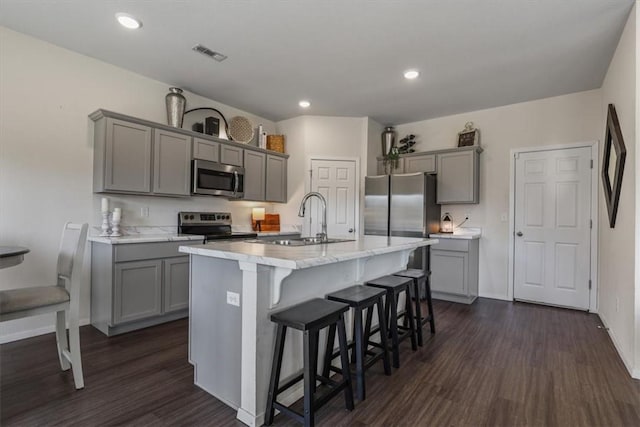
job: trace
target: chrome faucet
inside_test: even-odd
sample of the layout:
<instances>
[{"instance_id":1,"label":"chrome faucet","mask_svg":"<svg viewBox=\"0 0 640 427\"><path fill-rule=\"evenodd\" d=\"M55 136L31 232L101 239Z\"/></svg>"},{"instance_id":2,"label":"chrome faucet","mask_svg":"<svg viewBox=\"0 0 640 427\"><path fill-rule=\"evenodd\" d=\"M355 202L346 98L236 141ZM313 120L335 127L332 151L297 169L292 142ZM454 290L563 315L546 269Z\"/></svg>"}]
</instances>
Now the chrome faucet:
<instances>
[{"instance_id":1,"label":"chrome faucet","mask_svg":"<svg viewBox=\"0 0 640 427\"><path fill-rule=\"evenodd\" d=\"M322 205L322 214L323 218L322 225L322 231L316 236L321 238L321 242L327 242L328 238L327 233L327 227L326 204L326 200L323 195L317 192L308 192L303 198L299 210L298 217L305 217L305 206L308 199L312 197L317 197L320 201Z\"/></svg>"}]
</instances>

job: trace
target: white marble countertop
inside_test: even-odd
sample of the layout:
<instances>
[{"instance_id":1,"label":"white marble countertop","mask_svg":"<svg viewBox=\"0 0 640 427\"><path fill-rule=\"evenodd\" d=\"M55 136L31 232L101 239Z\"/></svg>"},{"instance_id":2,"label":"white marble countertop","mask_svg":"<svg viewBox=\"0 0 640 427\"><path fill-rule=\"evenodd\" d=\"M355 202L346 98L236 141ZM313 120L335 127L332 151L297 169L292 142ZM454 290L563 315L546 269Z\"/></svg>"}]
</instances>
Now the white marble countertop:
<instances>
[{"instance_id":1,"label":"white marble countertop","mask_svg":"<svg viewBox=\"0 0 640 427\"><path fill-rule=\"evenodd\" d=\"M429 237L441 239L467 239L465 240L479 239L481 236L481 229L477 228L462 228L454 230L454 233L433 233L429 235Z\"/></svg>"},{"instance_id":2,"label":"white marble countertop","mask_svg":"<svg viewBox=\"0 0 640 427\"><path fill-rule=\"evenodd\" d=\"M112 237L90 236L88 239L89 241L115 245L119 244L144 243L159 242L186 241L203 241L205 236L197 235L173 234L167 233L165 234L149 234L127 235L119 237Z\"/></svg>"},{"instance_id":3,"label":"white marble countertop","mask_svg":"<svg viewBox=\"0 0 640 427\"><path fill-rule=\"evenodd\" d=\"M233 260L293 269L301 269L321 265L333 263L404 250L409 250L438 243L438 239L409 238L399 237L363 236L359 240L327 244L300 246L284 246L240 241L214 242L202 245L184 246L179 247L179 252L224 259Z\"/></svg>"}]
</instances>

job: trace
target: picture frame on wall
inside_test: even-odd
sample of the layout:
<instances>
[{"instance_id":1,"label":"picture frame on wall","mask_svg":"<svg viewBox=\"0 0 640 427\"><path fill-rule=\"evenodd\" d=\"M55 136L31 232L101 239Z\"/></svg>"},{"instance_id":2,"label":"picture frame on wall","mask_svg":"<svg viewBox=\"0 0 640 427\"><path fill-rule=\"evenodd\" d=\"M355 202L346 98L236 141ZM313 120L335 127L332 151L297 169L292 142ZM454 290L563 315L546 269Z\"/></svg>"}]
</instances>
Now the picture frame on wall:
<instances>
[{"instance_id":1,"label":"picture frame on wall","mask_svg":"<svg viewBox=\"0 0 640 427\"><path fill-rule=\"evenodd\" d=\"M616 220L623 176L626 157L626 149L616 110L614 104L609 104L608 108L601 175L609 220L610 228L614 228Z\"/></svg>"},{"instance_id":2,"label":"picture frame on wall","mask_svg":"<svg viewBox=\"0 0 640 427\"><path fill-rule=\"evenodd\" d=\"M480 133L479 129L474 128L473 122L467 122L464 129L458 133L458 147L475 146L480 146Z\"/></svg>"}]
</instances>

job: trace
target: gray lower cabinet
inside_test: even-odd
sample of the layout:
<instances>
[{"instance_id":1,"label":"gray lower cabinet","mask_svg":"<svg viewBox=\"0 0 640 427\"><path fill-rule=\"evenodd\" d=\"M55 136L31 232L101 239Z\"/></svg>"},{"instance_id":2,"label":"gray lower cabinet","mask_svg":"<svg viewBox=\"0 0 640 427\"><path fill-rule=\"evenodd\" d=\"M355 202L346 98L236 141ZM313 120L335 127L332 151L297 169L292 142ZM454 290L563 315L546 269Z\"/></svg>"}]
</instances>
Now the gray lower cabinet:
<instances>
[{"instance_id":1,"label":"gray lower cabinet","mask_svg":"<svg viewBox=\"0 0 640 427\"><path fill-rule=\"evenodd\" d=\"M183 241L179 242L139 243L113 245L99 242L92 242L91 267L91 324L105 334L110 336L170 321L188 316L189 280L189 257L178 253L178 247L182 245L199 244L199 241Z\"/></svg>"},{"instance_id":2,"label":"gray lower cabinet","mask_svg":"<svg viewBox=\"0 0 640 427\"><path fill-rule=\"evenodd\" d=\"M266 160L266 201L287 203L287 160L284 158L268 154L267 153Z\"/></svg>"},{"instance_id":3,"label":"gray lower cabinet","mask_svg":"<svg viewBox=\"0 0 640 427\"><path fill-rule=\"evenodd\" d=\"M94 191L99 192L111 191L116 192L130 192L147 193L151 191L152 137L152 128L142 125L108 117L103 117L95 123L94 140Z\"/></svg>"},{"instance_id":4,"label":"gray lower cabinet","mask_svg":"<svg viewBox=\"0 0 640 427\"><path fill-rule=\"evenodd\" d=\"M467 240L459 239L440 239L439 243L430 248L431 288L433 298L462 303L470 304L478 297L479 243L478 239Z\"/></svg>"},{"instance_id":5,"label":"gray lower cabinet","mask_svg":"<svg viewBox=\"0 0 640 427\"><path fill-rule=\"evenodd\" d=\"M437 204L475 204L479 203L479 151L472 149L437 154Z\"/></svg>"},{"instance_id":6,"label":"gray lower cabinet","mask_svg":"<svg viewBox=\"0 0 640 427\"><path fill-rule=\"evenodd\" d=\"M220 157L219 155L220 149L220 145L218 142L206 140L199 138L193 138L193 158L215 162L219 162Z\"/></svg>"},{"instance_id":7,"label":"gray lower cabinet","mask_svg":"<svg viewBox=\"0 0 640 427\"><path fill-rule=\"evenodd\" d=\"M181 134L168 131L161 129L154 129L154 158L153 193L166 195L189 196L190 192L191 158L191 137Z\"/></svg>"},{"instance_id":8,"label":"gray lower cabinet","mask_svg":"<svg viewBox=\"0 0 640 427\"><path fill-rule=\"evenodd\" d=\"M240 166L244 166L243 162L244 156L243 154L245 150L241 148L236 147L224 144L221 144L220 149L220 163L231 165Z\"/></svg>"},{"instance_id":9,"label":"gray lower cabinet","mask_svg":"<svg viewBox=\"0 0 640 427\"><path fill-rule=\"evenodd\" d=\"M243 199L248 200L261 201L265 201L265 193L266 187L265 185L266 157L265 153L244 150L244 165L245 170L244 179L244 195Z\"/></svg>"}]
</instances>

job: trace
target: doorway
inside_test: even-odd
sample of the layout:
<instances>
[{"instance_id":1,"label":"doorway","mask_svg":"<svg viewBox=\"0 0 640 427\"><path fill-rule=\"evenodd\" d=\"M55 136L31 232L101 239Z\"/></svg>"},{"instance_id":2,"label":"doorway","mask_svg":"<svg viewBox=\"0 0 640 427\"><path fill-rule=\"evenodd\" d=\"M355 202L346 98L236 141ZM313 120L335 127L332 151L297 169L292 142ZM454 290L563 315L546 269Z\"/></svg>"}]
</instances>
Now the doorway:
<instances>
[{"instance_id":1,"label":"doorway","mask_svg":"<svg viewBox=\"0 0 640 427\"><path fill-rule=\"evenodd\" d=\"M354 159L339 159L311 158L310 163L310 191L315 191L323 195L327 202L327 232L329 236L343 238L355 238L357 212L359 207L358 192L358 161ZM307 225L311 235L321 232L322 209L317 199L313 198L309 200L312 215L310 215Z\"/></svg>"},{"instance_id":2,"label":"doorway","mask_svg":"<svg viewBox=\"0 0 640 427\"><path fill-rule=\"evenodd\" d=\"M510 246L510 275L512 298L516 300L577 309L595 311L596 301L595 281L597 264L595 254L597 231L597 174L594 166L597 162L597 143L581 145L546 147L513 151L510 199L511 203Z\"/></svg>"}]
</instances>

